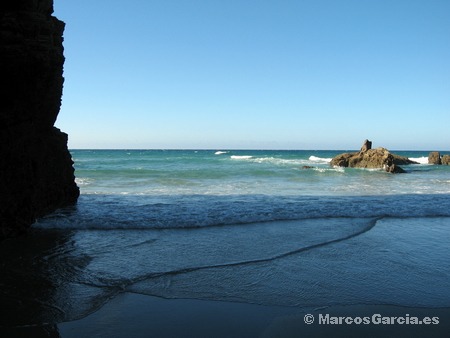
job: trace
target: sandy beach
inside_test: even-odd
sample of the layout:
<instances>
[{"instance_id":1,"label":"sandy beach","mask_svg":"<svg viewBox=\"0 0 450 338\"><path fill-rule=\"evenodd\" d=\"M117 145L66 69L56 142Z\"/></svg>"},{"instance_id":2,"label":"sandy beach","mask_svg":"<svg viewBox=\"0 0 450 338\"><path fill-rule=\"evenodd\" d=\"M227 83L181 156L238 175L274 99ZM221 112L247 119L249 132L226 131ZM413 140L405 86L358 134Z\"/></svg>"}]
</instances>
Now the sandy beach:
<instances>
[{"instance_id":1,"label":"sandy beach","mask_svg":"<svg viewBox=\"0 0 450 338\"><path fill-rule=\"evenodd\" d=\"M112 300L98 311L80 320L58 324L57 328L62 338L81 337L236 337L321 337L329 336L342 337L447 337L450 330L450 308L414 308L376 305L368 306L362 305L325 307L321 309L289 307L265 306L239 303L185 299L170 300L130 293L124 293ZM320 315L331 322L336 317L353 318L356 323L359 317L369 317L373 324L345 324L322 324L318 323ZM439 324L407 324L398 324L395 320L390 324L382 324L389 318L390 322L393 317L409 317L411 323L414 316L423 321L425 317L438 318ZM311 324L305 324L305 316L309 314L313 315L315 321Z\"/></svg>"},{"instance_id":2,"label":"sandy beach","mask_svg":"<svg viewBox=\"0 0 450 338\"><path fill-rule=\"evenodd\" d=\"M315 308L284 307L216 301L206 301L191 299L167 299L130 293L123 293L113 299L100 309L84 318L55 325L26 326L18 328L0 328L0 332L3 337L43 337L62 338L95 337L101 338L194 337L259 337L263 338L330 337L447 337L450 330L450 308L416 308L382 305L358 305ZM314 322L306 324L312 317ZM423 324L412 324L417 320Z\"/></svg>"},{"instance_id":3,"label":"sandy beach","mask_svg":"<svg viewBox=\"0 0 450 338\"><path fill-rule=\"evenodd\" d=\"M450 310L448 306L447 251L448 218L389 219L378 220L376 226L364 232L365 220L332 219L282 223L246 225L242 227L158 232L147 230L87 231L35 230L25 237L3 242L0 249L3 272L0 282L3 286L0 330L0 337L53 337L57 338L84 337L303 337L447 337L450 330ZM274 242L276 233L280 241L269 247L281 249L296 244L294 254L276 256L272 259L201 267L203 260L232 259L227 250L238 240L248 242L257 235L262 236L258 243L240 252L238 256L267 255L264 233ZM178 262L178 270L149 274L152 268L156 272L166 266L168 262ZM188 251L191 255L187 263L197 262L199 268L182 268ZM201 246L190 235L198 240L206 237L216 239L208 246ZM297 249L304 244L308 250ZM174 258L168 261L169 252Z\"/></svg>"}]
</instances>

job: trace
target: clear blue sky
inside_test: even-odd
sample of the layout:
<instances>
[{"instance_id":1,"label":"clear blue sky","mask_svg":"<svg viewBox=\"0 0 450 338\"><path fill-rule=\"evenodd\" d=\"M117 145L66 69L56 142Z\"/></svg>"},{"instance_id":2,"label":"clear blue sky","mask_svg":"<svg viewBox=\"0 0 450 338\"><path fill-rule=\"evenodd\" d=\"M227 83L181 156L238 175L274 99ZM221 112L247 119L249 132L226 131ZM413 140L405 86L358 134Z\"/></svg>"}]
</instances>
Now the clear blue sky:
<instances>
[{"instance_id":1,"label":"clear blue sky","mask_svg":"<svg viewBox=\"0 0 450 338\"><path fill-rule=\"evenodd\" d=\"M65 41L65 83L61 110L56 126L69 133L69 148L107 148L310 149L357 149L365 138L390 149L450 150L450 0L128 0L55 0L55 16L66 22Z\"/></svg>"}]
</instances>

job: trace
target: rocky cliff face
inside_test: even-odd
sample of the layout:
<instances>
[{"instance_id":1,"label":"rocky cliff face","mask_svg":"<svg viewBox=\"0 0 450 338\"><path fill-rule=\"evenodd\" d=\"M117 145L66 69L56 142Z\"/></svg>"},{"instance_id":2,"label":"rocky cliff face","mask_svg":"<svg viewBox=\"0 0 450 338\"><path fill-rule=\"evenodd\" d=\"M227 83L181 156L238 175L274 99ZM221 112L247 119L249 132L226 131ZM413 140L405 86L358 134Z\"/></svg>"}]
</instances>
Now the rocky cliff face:
<instances>
[{"instance_id":1,"label":"rocky cliff face","mask_svg":"<svg viewBox=\"0 0 450 338\"><path fill-rule=\"evenodd\" d=\"M63 83L63 66L64 60L62 38L64 23L53 17L53 0L3 0L0 5L0 62L2 85L2 99L0 103L0 238L17 235L29 227L36 218L62 206L75 203L79 195L79 190L74 181L73 163L67 148L67 135L54 127L55 122L60 109Z\"/></svg>"}]
</instances>

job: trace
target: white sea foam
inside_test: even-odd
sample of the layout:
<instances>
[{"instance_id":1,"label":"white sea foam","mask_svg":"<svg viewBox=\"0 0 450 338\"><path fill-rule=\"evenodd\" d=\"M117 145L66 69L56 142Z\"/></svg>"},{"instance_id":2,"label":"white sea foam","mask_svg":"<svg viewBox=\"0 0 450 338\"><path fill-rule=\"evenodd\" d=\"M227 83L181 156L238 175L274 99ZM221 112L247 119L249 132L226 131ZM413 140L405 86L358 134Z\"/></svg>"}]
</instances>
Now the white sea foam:
<instances>
[{"instance_id":1,"label":"white sea foam","mask_svg":"<svg viewBox=\"0 0 450 338\"><path fill-rule=\"evenodd\" d=\"M335 172L344 173L346 168L338 166L334 166L331 168L312 168L313 170L321 173L330 172Z\"/></svg>"},{"instance_id":2,"label":"white sea foam","mask_svg":"<svg viewBox=\"0 0 450 338\"><path fill-rule=\"evenodd\" d=\"M271 157L262 157L260 158L256 158L252 159L253 162L262 163L270 163L276 165L303 165L308 164L308 161L300 159L286 159Z\"/></svg>"},{"instance_id":3,"label":"white sea foam","mask_svg":"<svg viewBox=\"0 0 450 338\"><path fill-rule=\"evenodd\" d=\"M330 158L322 158L314 156L310 156L309 159L311 161L316 162L327 163L331 162L332 159Z\"/></svg>"},{"instance_id":4,"label":"white sea foam","mask_svg":"<svg viewBox=\"0 0 450 338\"><path fill-rule=\"evenodd\" d=\"M417 158L408 158L411 160L417 162L421 164L428 164L428 157L419 157Z\"/></svg>"},{"instance_id":5,"label":"white sea foam","mask_svg":"<svg viewBox=\"0 0 450 338\"><path fill-rule=\"evenodd\" d=\"M257 163L267 163L277 165L304 165L309 163L309 161L302 159L287 159L272 157L255 157L248 155L233 155L232 154L231 159L238 160L246 160L250 162Z\"/></svg>"},{"instance_id":6,"label":"white sea foam","mask_svg":"<svg viewBox=\"0 0 450 338\"><path fill-rule=\"evenodd\" d=\"M217 151L216 150L215 155L219 155L228 153L228 151Z\"/></svg>"},{"instance_id":7,"label":"white sea foam","mask_svg":"<svg viewBox=\"0 0 450 338\"><path fill-rule=\"evenodd\" d=\"M254 156L246 155L233 155L232 154L231 159L240 160L247 160L252 158Z\"/></svg>"},{"instance_id":8,"label":"white sea foam","mask_svg":"<svg viewBox=\"0 0 450 338\"><path fill-rule=\"evenodd\" d=\"M88 178L82 178L76 177L75 179L75 183L79 186L86 186L92 183L93 180Z\"/></svg>"},{"instance_id":9,"label":"white sea foam","mask_svg":"<svg viewBox=\"0 0 450 338\"><path fill-rule=\"evenodd\" d=\"M341 167L341 166L334 165L333 168L333 170L340 171L344 172L345 171L345 167Z\"/></svg>"}]
</instances>

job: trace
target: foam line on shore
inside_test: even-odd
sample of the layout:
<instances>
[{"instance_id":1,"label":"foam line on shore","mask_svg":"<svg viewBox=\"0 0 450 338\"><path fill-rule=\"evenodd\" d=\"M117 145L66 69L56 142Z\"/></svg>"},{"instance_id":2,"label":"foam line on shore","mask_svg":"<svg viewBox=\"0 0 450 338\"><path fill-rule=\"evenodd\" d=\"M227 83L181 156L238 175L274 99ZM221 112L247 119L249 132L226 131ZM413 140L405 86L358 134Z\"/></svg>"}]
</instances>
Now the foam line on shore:
<instances>
[{"instance_id":1,"label":"foam line on shore","mask_svg":"<svg viewBox=\"0 0 450 338\"><path fill-rule=\"evenodd\" d=\"M374 228L378 221L384 217L376 217L378 218L371 219L367 225L360 230L346 236L300 248L268 257L264 258L241 261L210 265L190 267L181 269L163 272L153 272L128 281L124 281L124 285L119 288L121 290L129 286L140 282L149 279L159 278L165 276L172 276L181 274L185 274L198 271L210 269L224 268L271 262L280 259L307 251L348 240L364 234ZM96 287L111 287L108 285L104 285L93 283L81 283L83 284Z\"/></svg>"}]
</instances>

